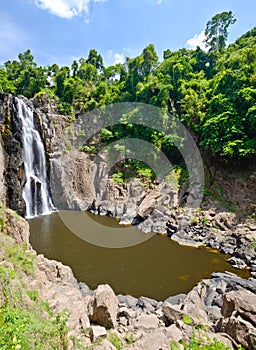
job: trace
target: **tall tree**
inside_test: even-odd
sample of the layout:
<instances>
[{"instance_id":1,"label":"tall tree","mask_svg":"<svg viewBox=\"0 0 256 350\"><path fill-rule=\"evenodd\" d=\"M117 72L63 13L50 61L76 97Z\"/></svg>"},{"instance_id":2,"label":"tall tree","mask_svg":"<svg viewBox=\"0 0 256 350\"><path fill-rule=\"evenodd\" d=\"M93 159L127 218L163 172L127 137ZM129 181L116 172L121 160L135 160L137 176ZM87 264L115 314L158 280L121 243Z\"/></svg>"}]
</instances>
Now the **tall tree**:
<instances>
[{"instance_id":1,"label":"tall tree","mask_svg":"<svg viewBox=\"0 0 256 350\"><path fill-rule=\"evenodd\" d=\"M99 54L98 53L95 49L91 49L89 53L88 57L86 61L86 63L90 64L97 68L98 70L102 71L104 67L103 60L102 56Z\"/></svg>"},{"instance_id":2,"label":"tall tree","mask_svg":"<svg viewBox=\"0 0 256 350\"><path fill-rule=\"evenodd\" d=\"M212 17L207 23L205 31L205 35L206 37L205 42L207 47L209 47L209 51L220 51L225 47L228 35L228 27L236 22L236 20L234 16L231 11L227 12L223 12Z\"/></svg>"}]
</instances>

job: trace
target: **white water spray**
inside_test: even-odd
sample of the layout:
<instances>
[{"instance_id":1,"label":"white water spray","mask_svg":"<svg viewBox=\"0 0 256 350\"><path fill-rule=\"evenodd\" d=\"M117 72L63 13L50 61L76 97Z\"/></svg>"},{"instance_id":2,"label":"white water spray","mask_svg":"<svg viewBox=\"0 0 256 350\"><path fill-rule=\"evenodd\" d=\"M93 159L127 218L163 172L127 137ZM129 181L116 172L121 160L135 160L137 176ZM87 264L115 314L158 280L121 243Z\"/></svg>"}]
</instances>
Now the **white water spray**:
<instances>
[{"instance_id":1,"label":"white water spray","mask_svg":"<svg viewBox=\"0 0 256 350\"><path fill-rule=\"evenodd\" d=\"M28 218L43 214L49 214L54 210L54 206L52 202L49 187L46 170L46 166L45 149L39 133L35 128L33 120L33 111L21 100L16 97L18 116L22 122L22 130L23 156L25 175L25 182L22 193L26 206L26 217Z\"/></svg>"}]
</instances>

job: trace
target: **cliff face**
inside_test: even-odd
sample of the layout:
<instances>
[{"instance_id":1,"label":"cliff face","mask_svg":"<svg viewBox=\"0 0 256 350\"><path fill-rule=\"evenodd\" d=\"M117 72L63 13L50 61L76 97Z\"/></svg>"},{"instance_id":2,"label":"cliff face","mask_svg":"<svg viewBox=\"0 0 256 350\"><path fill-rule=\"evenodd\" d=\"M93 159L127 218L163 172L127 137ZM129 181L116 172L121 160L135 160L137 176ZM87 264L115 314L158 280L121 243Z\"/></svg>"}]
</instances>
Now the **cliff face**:
<instances>
[{"instance_id":1,"label":"cliff face","mask_svg":"<svg viewBox=\"0 0 256 350\"><path fill-rule=\"evenodd\" d=\"M146 188L137 179L131 183L118 184L107 178L106 170L103 163L96 165L90 155L72 150L68 150L62 135L71 127L70 118L58 114L56 101L50 99L44 96L40 96L30 100L21 97L24 101L33 111L35 125L41 136L46 150L47 170L56 207L62 209L79 209L83 210L89 208L96 214L105 214L121 218L122 222L126 224L142 221L141 228L145 231L152 230L159 233L166 232L166 223L171 214L167 209L179 205L182 195L181 191L168 184L152 185L150 189ZM14 96L0 93L0 177L1 181L0 188L0 201L24 216L25 205L22 195L22 188L25 178L22 156L21 123L17 115ZM209 195L203 205L207 208L216 208L220 211L232 209L240 214L253 214L255 207L256 178L255 173L256 165L252 164L250 170L246 174L235 169L226 169L206 163L206 169L207 179L206 184ZM62 139L62 158L56 154L56 145Z\"/></svg>"},{"instance_id":2,"label":"cliff face","mask_svg":"<svg viewBox=\"0 0 256 350\"><path fill-rule=\"evenodd\" d=\"M22 195L22 184L24 180L21 139L21 122L17 116L14 97L11 95L0 94L0 127L2 138L2 151L1 174L4 174L4 180L1 187L1 196L8 207L17 211L20 215L24 215L25 211L25 204Z\"/></svg>"}]
</instances>

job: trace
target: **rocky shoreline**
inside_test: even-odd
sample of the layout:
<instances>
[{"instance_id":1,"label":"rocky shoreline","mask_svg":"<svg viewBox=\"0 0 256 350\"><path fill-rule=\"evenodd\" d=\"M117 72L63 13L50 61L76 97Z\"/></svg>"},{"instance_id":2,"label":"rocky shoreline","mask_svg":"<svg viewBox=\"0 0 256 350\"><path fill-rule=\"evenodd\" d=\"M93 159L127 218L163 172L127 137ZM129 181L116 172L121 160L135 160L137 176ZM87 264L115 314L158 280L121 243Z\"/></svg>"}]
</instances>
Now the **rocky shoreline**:
<instances>
[{"instance_id":1,"label":"rocky shoreline","mask_svg":"<svg viewBox=\"0 0 256 350\"><path fill-rule=\"evenodd\" d=\"M256 280L252 278L247 280L228 273L214 273L211 279L202 280L189 293L172 296L160 302L144 297L137 298L126 295L120 295L116 296L109 285L100 285L94 292L84 283L77 283L70 268L58 262L46 259L43 255L37 255L29 245L29 227L27 222L8 209L0 212L5 219L1 236L1 259L0 266L5 266L11 269L15 269L11 262L5 259L4 250L6 245L23 244L28 244L27 251L34 256L33 264L34 268L33 276L26 272L22 277L22 283L26 290L38 290L40 300L46 300L54 313L61 312L68 308L69 316L67 323L69 330L68 336L69 342L68 349L76 349L77 341L85 349L105 350L124 349L165 350L170 349L170 343L178 349L183 349L193 338L202 343L220 342L236 350L239 343L246 349L254 349L254 338L252 334L256 334ZM15 291L20 282L15 278L11 282ZM4 297L3 290L1 285L0 295L3 302ZM27 298L23 297L23 302L27 305Z\"/></svg>"}]
</instances>

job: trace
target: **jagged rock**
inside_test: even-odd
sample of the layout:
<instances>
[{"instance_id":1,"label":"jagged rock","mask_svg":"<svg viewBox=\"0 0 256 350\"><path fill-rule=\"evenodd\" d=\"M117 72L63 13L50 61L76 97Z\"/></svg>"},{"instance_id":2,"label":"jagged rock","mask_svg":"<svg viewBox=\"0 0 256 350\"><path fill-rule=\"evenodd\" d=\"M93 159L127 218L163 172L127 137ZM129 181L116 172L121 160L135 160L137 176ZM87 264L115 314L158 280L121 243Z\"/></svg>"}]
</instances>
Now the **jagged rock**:
<instances>
[{"instance_id":1,"label":"jagged rock","mask_svg":"<svg viewBox=\"0 0 256 350\"><path fill-rule=\"evenodd\" d=\"M256 326L256 295L246 290L240 290L236 291L232 291L223 295L223 303L221 311L224 318L227 318L231 316L234 312L237 314L241 314L241 315L255 326Z\"/></svg>"},{"instance_id":2,"label":"jagged rock","mask_svg":"<svg viewBox=\"0 0 256 350\"><path fill-rule=\"evenodd\" d=\"M88 313L90 321L95 322L107 328L111 328L115 327L116 323L118 307L118 300L114 293L112 289L109 285L105 284L106 285L99 285L97 289L94 292L93 296L92 296L88 305Z\"/></svg>"},{"instance_id":3,"label":"jagged rock","mask_svg":"<svg viewBox=\"0 0 256 350\"><path fill-rule=\"evenodd\" d=\"M46 259L43 255L39 254L36 258L37 267L39 268L40 274L44 279L55 284L59 284L63 285L68 284L73 286L77 289L79 289L79 287L71 269L71 268L59 262L52 260Z\"/></svg>"},{"instance_id":4,"label":"jagged rock","mask_svg":"<svg viewBox=\"0 0 256 350\"><path fill-rule=\"evenodd\" d=\"M243 269L247 267L247 265L242 259L234 257L231 257L231 258L227 260L235 267L241 269Z\"/></svg>"},{"instance_id":5,"label":"jagged rock","mask_svg":"<svg viewBox=\"0 0 256 350\"><path fill-rule=\"evenodd\" d=\"M25 243L29 244L29 225L27 221L21 218L17 217L17 216L12 210L8 209L5 210L0 214L3 215L4 225L3 229L3 233L4 233L15 239L16 243L20 244Z\"/></svg>"},{"instance_id":6,"label":"jagged rock","mask_svg":"<svg viewBox=\"0 0 256 350\"><path fill-rule=\"evenodd\" d=\"M223 299L223 303L221 311L224 318L222 322L222 327L223 331L230 335L230 336L247 349L254 349L254 344L253 346L255 340L252 334L256 334L256 295L246 290L239 290L237 291L232 291L224 294Z\"/></svg>"},{"instance_id":7,"label":"jagged rock","mask_svg":"<svg viewBox=\"0 0 256 350\"><path fill-rule=\"evenodd\" d=\"M5 168L5 164L4 153L2 143L2 138L0 133L0 205L6 205L6 195L5 180L4 176Z\"/></svg>"},{"instance_id":8,"label":"jagged rock","mask_svg":"<svg viewBox=\"0 0 256 350\"><path fill-rule=\"evenodd\" d=\"M184 306L182 311L186 314L190 316L190 317L194 322L196 324L207 325L208 323L208 318L205 305L204 304L198 293L197 293L194 288L193 290L189 292L183 303Z\"/></svg>"},{"instance_id":9,"label":"jagged rock","mask_svg":"<svg viewBox=\"0 0 256 350\"><path fill-rule=\"evenodd\" d=\"M142 314L142 315L137 318L133 323L134 328L148 330L150 330L158 328L159 322L159 320L157 316L153 314L149 315Z\"/></svg>"},{"instance_id":10,"label":"jagged rock","mask_svg":"<svg viewBox=\"0 0 256 350\"><path fill-rule=\"evenodd\" d=\"M119 306L127 306L129 308L135 309L137 305L138 301L138 299L132 296L126 295L118 295L117 297L119 302Z\"/></svg>"},{"instance_id":11,"label":"jagged rock","mask_svg":"<svg viewBox=\"0 0 256 350\"><path fill-rule=\"evenodd\" d=\"M90 330L90 338L92 342L95 342L98 338L102 338L107 336L107 331L105 327L99 326L92 326Z\"/></svg>"},{"instance_id":12,"label":"jagged rock","mask_svg":"<svg viewBox=\"0 0 256 350\"><path fill-rule=\"evenodd\" d=\"M138 299L137 306L138 306L144 310L144 311L148 311L153 312L159 305L159 303L153 299L152 298L144 297L143 296Z\"/></svg>"},{"instance_id":13,"label":"jagged rock","mask_svg":"<svg viewBox=\"0 0 256 350\"><path fill-rule=\"evenodd\" d=\"M251 335L256 334L256 329L251 324L251 323L245 320L240 316L236 317L235 316L231 316L230 318L225 321L223 321L223 331L230 335L236 342L242 345L245 349L254 350L255 350L254 344L255 338Z\"/></svg>"},{"instance_id":14,"label":"jagged rock","mask_svg":"<svg viewBox=\"0 0 256 350\"><path fill-rule=\"evenodd\" d=\"M118 316L119 318L124 317L129 321L128 323L134 318L136 318L138 314L138 312L129 308L125 307L121 307L118 312Z\"/></svg>"},{"instance_id":15,"label":"jagged rock","mask_svg":"<svg viewBox=\"0 0 256 350\"><path fill-rule=\"evenodd\" d=\"M179 342L181 339L182 341L183 336L182 331L175 325L173 324L171 325L165 329L165 333L167 337L174 341Z\"/></svg>"},{"instance_id":16,"label":"jagged rock","mask_svg":"<svg viewBox=\"0 0 256 350\"><path fill-rule=\"evenodd\" d=\"M167 302L173 305L178 305L182 303L186 297L186 294L180 294L173 296L167 298L167 300L166 298L164 302Z\"/></svg>"},{"instance_id":17,"label":"jagged rock","mask_svg":"<svg viewBox=\"0 0 256 350\"><path fill-rule=\"evenodd\" d=\"M174 323L179 320L182 320L184 316L184 312L181 310L179 306L170 304L171 303L165 302L164 302L162 306L162 310L165 318L171 323Z\"/></svg>"},{"instance_id":18,"label":"jagged rock","mask_svg":"<svg viewBox=\"0 0 256 350\"><path fill-rule=\"evenodd\" d=\"M148 333L143 334L143 335L139 341L135 343L135 345L131 347L131 349L135 349L152 350L152 349L157 350L170 350L170 342L166 335L165 335L163 330L156 329Z\"/></svg>"},{"instance_id":19,"label":"jagged rock","mask_svg":"<svg viewBox=\"0 0 256 350\"><path fill-rule=\"evenodd\" d=\"M67 323L70 329L79 331L82 327L84 330L91 326L88 318L86 314L86 305L82 296L79 290L69 285L57 285L50 283L46 283L47 288L42 289L42 295L44 299L48 301L51 308L55 313L61 312L67 309L69 310L69 317Z\"/></svg>"},{"instance_id":20,"label":"jagged rock","mask_svg":"<svg viewBox=\"0 0 256 350\"><path fill-rule=\"evenodd\" d=\"M9 94L4 94L0 93L0 132L2 135L2 141L4 153L4 173L5 173L4 180L6 192L5 198L7 207L16 210L18 214L23 215L25 214L25 203L22 194L22 184L24 180L24 169L22 157L22 150L21 146L22 142L21 128L21 122L17 115L16 104L15 98Z\"/></svg>"},{"instance_id":21,"label":"jagged rock","mask_svg":"<svg viewBox=\"0 0 256 350\"><path fill-rule=\"evenodd\" d=\"M95 350L116 350L116 348L112 343L105 339L104 339L101 344L102 345L93 346L92 349Z\"/></svg>"}]
</instances>

